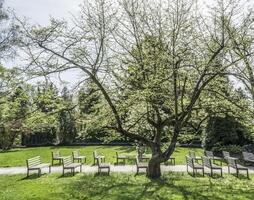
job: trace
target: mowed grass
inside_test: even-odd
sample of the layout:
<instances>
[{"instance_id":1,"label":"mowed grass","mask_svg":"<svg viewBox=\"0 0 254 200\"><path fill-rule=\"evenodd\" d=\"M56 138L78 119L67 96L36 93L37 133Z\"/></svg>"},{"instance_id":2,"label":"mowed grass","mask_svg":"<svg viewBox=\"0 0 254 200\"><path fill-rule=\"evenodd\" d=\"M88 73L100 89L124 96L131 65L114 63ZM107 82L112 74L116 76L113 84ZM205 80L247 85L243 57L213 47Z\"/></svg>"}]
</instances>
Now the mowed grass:
<instances>
[{"instance_id":1,"label":"mowed grass","mask_svg":"<svg viewBox=\"0 0 254 200\"><path fill-rule=\"evenodd\" d=\"M254 198L254 179L253 175L250 180L243 178L239 179L231 175L226 175L222 178L199 177L195 178L185 173L170 173L164 174L160 180L153 181L147 178L144 174L140 175L114 173L109 176L92 174L76 174L74 177L70 176L63 177L59 174L44 175L39 178L33 176L28 179L23 179L24 175L0 176L0 200L12 200L16 199L23 200L82 200L97 200L101 199L106 200L139 200L143 199L148 200L168 200L172 199L177 200L185 199L192 200L221 200L225 199L234 200L249 200Z\"/></svg>"},{"instance_id":2,"label":"mowed grass","mask_svg":"<svg viewBox=\"0 0 254 200\"><path fill-rule=\"evenodd\" d=\"M82 147L84 146L79 146L61 147L55 146L53 147L45 147L25 148L21 148L13 149L9 151L3 152L0 151L0 167L24 166L26 165L26 159L36 156L41 156L43 162L51 163L51 152L59 150L63 156L71 155L73 150L79 150L81 154L87 156L87 164L93 164L93 151L97 150L97 153L105 155L106 159L106 162L109 162L113 165L116 161L115 156L117 152L121 154L130 155L135 156L137 152L135 147L125 146L88 146ZM203 155L203 150L199 148L187 148L177 147L173 155L176 159L176 164L185 164L185 155L187 155L190 150L195 151L199 155ZM133 165L133 161L128 163Z\"/></svg>"}]
</instances>

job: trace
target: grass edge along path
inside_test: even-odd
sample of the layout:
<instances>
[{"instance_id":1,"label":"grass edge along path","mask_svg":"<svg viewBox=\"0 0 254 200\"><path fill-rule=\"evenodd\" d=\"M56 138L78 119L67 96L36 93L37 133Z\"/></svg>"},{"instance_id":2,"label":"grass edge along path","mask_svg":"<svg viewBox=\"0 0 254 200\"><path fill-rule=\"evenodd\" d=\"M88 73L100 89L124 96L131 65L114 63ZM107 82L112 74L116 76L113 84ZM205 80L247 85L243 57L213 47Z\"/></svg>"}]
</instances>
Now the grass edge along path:
<instances>
[{"instance_id":1,"label":"grass edge along path","mask_svg":"<svg viewBox=\"0 0 254 200\"><path fill-rule=\"evenodd\" d=\"M53 146L49 147L45 147L23 148L19 148L13 149L9 151L4 152L0 152L0 167L7 167L26 166L26 159L36 156L41 156L43 162L47 163L51 163L51 152L59 150L64 156L71 155L73 150L79 150L81 154L86 156L88 165L93 163L92 153L95 149L99 153L105 155L106 159L106 162L110 162L113 165L116 161L115 156L117 151L119 154L132 155L136 155L136 151L135 147L121 146L84 146L86 147L80 146L65 146L61 147L57 146ZM174 152L172 156L176 158L176 165L181 165L185 164L185 155L187 155L190 150L195 151L199 155L203 155L203 150L200 148L191 148L177 147ZM132 162L128 164L133 164Z\"/></svg>"}]
</instances>

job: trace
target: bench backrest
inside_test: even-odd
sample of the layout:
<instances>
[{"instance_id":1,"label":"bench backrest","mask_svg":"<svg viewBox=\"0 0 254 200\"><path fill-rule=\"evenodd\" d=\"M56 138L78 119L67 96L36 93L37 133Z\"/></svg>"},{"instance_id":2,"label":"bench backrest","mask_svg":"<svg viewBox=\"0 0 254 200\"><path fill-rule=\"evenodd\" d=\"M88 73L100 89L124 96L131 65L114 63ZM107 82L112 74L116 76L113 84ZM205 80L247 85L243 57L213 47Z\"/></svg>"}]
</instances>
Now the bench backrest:
<instances>
[{"instance_id":1,"label":"bench backrest","mask_svg":"<svg viewBox=\"0 0 254 200\"><path fill-rule=\"evenodd\" d=\"M230 153L226 151L222 151L223 157L225 158L230 157Z\"/></svg>"},{"instance_id":2,"label":"bench backrest","mask_svg":"<svg viewBox=\"0 0 254 200\"><path fill-rule=\"evenodd\" d=\"M73 163L72 158L71 156L65 156L67 157L63 157L62 161L63 159L63 166L67 166Z\"/></svg>"},{"instance_id":3,"label":"bench backrest","mask_svg":"<svg viewBox=\"0 0 254 200\"><path fill-rule=\"evenodd\" d=\"M193 158L189 156L186 156L186 161L187 165L193 168L194 166Z\"/></svg>"},{"instance_id":4,"label":"bench backrest","mask_svg":"<svg viewBox=\"0 0 254 200\"><path fill-rule=\"evenodd\" d=\"M136 162L136 166L138 166L140 162L140 159L138 155L137 154L135 161Z\"/></svg>"},{"instance_id":5,"label":"bench backrest","mask_svg":"<svg viewBox=\"0 0 254 200\"><path fill-rule=\"evenodd\" d=\"M254 154L252 153L246 152L242 152L243 156L243 159L246 160L254 160Z\"/></svg>"},{"instance_id":6,"label":"bench backrest","mask_svg":"<svg viewBox=\"0 0 254 200\"><path fill-rule=\"evenodd\" d=\"M214 157L213 152L211 151L205 151L205 155L208 157Z\"/></svg>"},{"instance_id":7,"label":"bench backrest","mask_svg":"<svg viewBox=\"0 0 254 200\"><path fill-rule=\"evenodd\" d=\"M27 159L27 166L28 168L31 167L38 165L42 163L41 161L41 157L39 156L38 156L31 158Z\"/></svg>"},{"instance_id":8,"label":"bench backrest","mask_svg":"<svg viewBox=\"0 0 254 200\"><path fill-rule=\"evenodd\" d=\"M52 158L59 158L61 155L59 151L55 151L57 152L52 152Z\"/></svg>"},{"instance_id":9,"label":"bench backrest","mask_svg":"<svg viewBox=\"0 0 254 200\"><path fill-rule=\"evenodd\" d=\"M227 157L227 161L228 165L229 166L233 168L236 168L237 167L236 160L229 157Z\"/></svg>"},{"instance_id":10,"label":"bench backrest","mask_svg":"<svg viewBox=\"0 0 254 200\"><path fill-rule=\"evenodd\" d=\"M95 159L96 158L98 157L97 151L93 151L93 155Z\"/></svg>"},{"instance_id":11,"label":"bench backrest","mask_svg":"<svg viewBox=\"0 0 254 200\"><path fill-rule=\"evenodd\" d=\"M211 160L209 157L203 156L202 155L203 165L209 168L211 168L212 167Z\"/></svg>"},{"instance_id":12,"label":"bench backrest","mask_svg":"<svg viewBox=\"0 0 254 200\"><path fill-rule=\"evenodd\" d=\"M189 157L194 158L196 158L196 155L194 151L189 151Z\"/></svg>"},{"instance_id":13,"label":"bench backrest","mask_svg":"<svg viewBox=\"0 0 254 200\"><path fill-rule=\"evenodd\" d=\"M102 166L101 165L101 158L97 158L99 157L96 158L98 167Z\"/></svg>"},{"instance_id":14,"label":"bench backrest","mask_svg":"<svg viewBox=\"0 0 254 200\"><path fill-rule=\"evenodd\" d=\"M79 155L79 151L73 151L72 154L74 158L79 157L80 153Z\"/></svg>"}]
</instances>

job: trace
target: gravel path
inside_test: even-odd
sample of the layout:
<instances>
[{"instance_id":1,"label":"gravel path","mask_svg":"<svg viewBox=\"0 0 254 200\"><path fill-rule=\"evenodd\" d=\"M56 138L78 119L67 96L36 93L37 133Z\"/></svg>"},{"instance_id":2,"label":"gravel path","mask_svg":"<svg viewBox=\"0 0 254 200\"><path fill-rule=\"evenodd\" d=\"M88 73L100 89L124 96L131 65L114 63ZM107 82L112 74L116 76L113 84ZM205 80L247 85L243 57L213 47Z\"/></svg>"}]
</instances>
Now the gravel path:
<instances>
[{"instance_id":1,"label":"gravel path","mask_svg":"<svg viewBox=\"0 0 254 200\"><path fill-rule=\"evenodd\" d=\"M25 167L7 167L5 168L0 168L0 175L23 174L26 174L27 170L27 168ZM121 165L115 166L117 165L111 165L111 172L131 173L136 173L136 166L134 165ZM186 172L186 165L182 165L168 166L162 165L161 168L163 172L170 172L168 171L177 172ZM97 166L83 165L82 170L83 173L93 173L97 172ZM53 172L51 173L62 173L62 167L60 166L53 166L51 171ZM249 169L249 173L250 173L254 174L254 167L248 167ZM227 167L223 167L223 173L228 173L228 169ZM42 173L47 173L48 171L48 169L47 168L42 170Z\"/></svg>"}]
</instances>

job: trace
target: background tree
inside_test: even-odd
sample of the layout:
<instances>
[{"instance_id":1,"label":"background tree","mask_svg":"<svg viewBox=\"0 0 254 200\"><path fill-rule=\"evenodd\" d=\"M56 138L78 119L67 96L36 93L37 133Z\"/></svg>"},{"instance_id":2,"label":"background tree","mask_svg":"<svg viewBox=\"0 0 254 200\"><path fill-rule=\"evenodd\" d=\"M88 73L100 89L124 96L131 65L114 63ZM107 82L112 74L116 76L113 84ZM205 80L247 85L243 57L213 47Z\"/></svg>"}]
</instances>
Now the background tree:
<instances>
[{"instance_id":1,"label":"background tree","mask_svg":"<svg viewBox=\"0 0 254 200\"><path fill-rule=\"evenodd\" d=\"M18 136L19 136L25 131L24 120L25 122L26 115L29 110L29 97L25 89L23 89L20 85L11 95L7 97L5 104L2 104L1 110L0 123L1 130L0 134L1 138L0 143L0 148L5 149L3 150L10 149L13 145L14 143Z\"/></svg>"}]
</instances>

